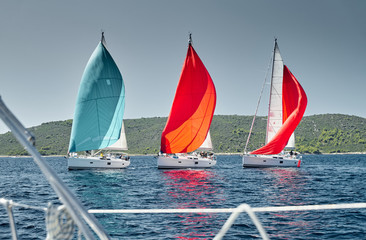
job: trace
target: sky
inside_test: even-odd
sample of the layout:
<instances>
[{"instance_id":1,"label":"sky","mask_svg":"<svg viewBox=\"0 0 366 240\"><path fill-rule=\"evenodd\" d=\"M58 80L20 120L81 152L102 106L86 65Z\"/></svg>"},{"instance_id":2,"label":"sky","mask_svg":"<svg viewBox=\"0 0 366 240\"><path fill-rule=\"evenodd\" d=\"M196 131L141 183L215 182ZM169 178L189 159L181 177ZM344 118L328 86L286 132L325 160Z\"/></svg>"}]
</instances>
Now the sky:
<instances>
[{"instance_id":1,"label":"sky","mask_svg":"<svg viewBox=\"0 0 366 240\"><path fill-rule=\"evenodd\" d=\"M45 122L72 119L81 77L88 60L100 40L102 31L104 31L108 49L121 71L126 89L125 120L146 117L165 117L169 114L188 45L188 32L192 33L194 47L213 79L217 93L216 115L253 115L272 55L275 37L278 43L284 62L302 85L308 96L308 104L305 115L337 113L366 117L366 76L366 0L312 0L308 1L292 0L181 0L111 0L107 1L81 0L46 1L42 0L1 0L0 5L0 97L26 127L36 126ZM268 101L264 97L258 115L266 116ZM1 122L0 133L8 131L7 127Z\"/></svg>"}]
</instances>

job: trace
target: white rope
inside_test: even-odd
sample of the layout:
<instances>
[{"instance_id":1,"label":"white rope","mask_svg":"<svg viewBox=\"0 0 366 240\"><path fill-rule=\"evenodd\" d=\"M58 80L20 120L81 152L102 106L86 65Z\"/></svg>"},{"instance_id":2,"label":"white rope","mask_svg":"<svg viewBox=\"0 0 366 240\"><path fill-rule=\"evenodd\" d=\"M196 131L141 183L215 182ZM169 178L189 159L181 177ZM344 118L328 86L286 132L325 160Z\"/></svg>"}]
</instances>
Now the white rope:
<instances>
[{"instance_id":1,"label":"white rope","mask_svg":"<svg viewBox=\"0 0 366 240\"><path fill-rule=\"evenodd\" d=\"M68 212L65 206L63 205L57 207L51 203L50 203L47 209L46 216L46 221L47 235L46 240L67 240L72 239L74 234L75 226L74 222L71 216Z\"/></svg>"}]
</instances>

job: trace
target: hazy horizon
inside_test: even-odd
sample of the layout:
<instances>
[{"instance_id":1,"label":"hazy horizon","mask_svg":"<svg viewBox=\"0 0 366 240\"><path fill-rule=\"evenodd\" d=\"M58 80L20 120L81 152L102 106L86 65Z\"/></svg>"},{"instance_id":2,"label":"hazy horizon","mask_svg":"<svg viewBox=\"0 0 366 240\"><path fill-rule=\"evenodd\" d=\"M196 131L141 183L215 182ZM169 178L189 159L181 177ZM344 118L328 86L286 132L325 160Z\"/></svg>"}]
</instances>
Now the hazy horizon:
<instances>
[{"instance_id":1,"label":"hazy horizon","mask_svg":"<svg viewBox=\"0 0 366 240\"><path fill-rule=\"evenodd\" d=\"M283 60L302 85L308 96L308 103L305 116L320 114L345 114L366 118L364 90L366 86L364 71L366 64L366 27L366 1L327 0L314 2L285 0L273 1L268 0L262 1L231 0L173 1L166 0L110 1L106 2L81 0L77 1L3 0L0 4L0 24L3 35L0 46L0 66L1 98L26 127L36 126L46 122L72 119L80 80L88 59L100 40L102 30L104 31L108 49L121 71L126 88L126 105L124 119L130 119L168 116L174 96L187 49L188 33L192 32L194 47L213 79L217 93L216 115L253 115L272 54L274 38L277 38ZM264 95L258 115L265 116L269 98ZM0 133L8 131L7 127L1 122Z\"/></svg>"}]
</instances>

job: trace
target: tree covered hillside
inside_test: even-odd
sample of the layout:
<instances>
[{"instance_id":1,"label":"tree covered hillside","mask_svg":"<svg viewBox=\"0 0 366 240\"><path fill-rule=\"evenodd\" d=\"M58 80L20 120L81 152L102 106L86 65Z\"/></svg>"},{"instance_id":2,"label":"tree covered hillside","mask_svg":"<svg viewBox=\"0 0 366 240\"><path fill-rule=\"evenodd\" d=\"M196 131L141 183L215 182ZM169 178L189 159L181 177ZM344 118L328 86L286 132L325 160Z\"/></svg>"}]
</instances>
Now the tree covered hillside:
<instances>
[{"instance_id":1,"label":"tree covered hillside","mask_svg":"<svg viewBox=\"0 0 366 240\"><path fill-rule=\"evenodd\" d=\"M297 135L296 139L299 152L308 153L316 153L320 152L325 153L361 152L366 152L366 119L361 117L338 114L324 114L320 115L315 115L303 118L300 124L296 130Z\"/></svg>"},{"instance_id":2,"label":"tree covered hillside","mask_svg":"<svg viewBox=\"0 0 366 240\"><path fill-rule=\"evenodd\" d=\"M71 132L72 120L67 120L65 121L59 121L44 123L38 126L29 128L29 130L35 135L36 143L37 150L43 155L62 155L67 153L69 137ZM10 132L0 135L0 155L28 155L27 153L17 141Z\"/></svg>"},{"instance_id":3,"label":"tree covered hillside","mask_svg":"<svg viewBox=\"0 0 366 240\"><path fill-rule=\"evenodd\" d=\"M303 153L331 153L366 152L366 119L361 117L338 114L324 114L304 117L295 132L297 150ZM225 115L215 115L210 130L215 153L239 153L243 152L253 117L249 116ZM129 151L126 151L131 154L154 154L158 152L160 148L160 141L161 133L165 125L167 117L156 117L152 118L130 119L125 120L125 127ZM71 132L72 120L43 123L39 126L30 128L36 138L36 146L42 155L65 155L67 152L70 133ZM26 151L20 146L10 132L0 135L0 155L25 155ZM248 147L248 151L253 150L263 145L265 137L266 117L257 117Z\"/></svg>"}]
</instances>

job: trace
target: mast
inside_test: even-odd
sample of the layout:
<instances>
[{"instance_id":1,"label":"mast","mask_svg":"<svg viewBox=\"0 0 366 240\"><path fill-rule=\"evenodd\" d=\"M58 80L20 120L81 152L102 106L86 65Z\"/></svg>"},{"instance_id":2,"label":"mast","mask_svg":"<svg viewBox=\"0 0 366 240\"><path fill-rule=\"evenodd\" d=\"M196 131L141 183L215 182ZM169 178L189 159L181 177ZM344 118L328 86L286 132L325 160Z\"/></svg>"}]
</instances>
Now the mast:
<instances>
[{"instance_id":1,"label":"mast","mask_svg":"<svg viewBox=\"0 0 366 240\"><path fill-rule=\"evenodd\" d=\"M275 62L275 58L277 43L277 38L275 38L275 42L274 47L272 61L272 67L271 80L270 95L268 108L267 121L266 136L265 140L265 144L267 144L269 140L268 131L268 130L270 127L270 118L271 106L272 94L273 82L274 66Z\"/></svg>"},{"instance_id":2,"label":"mast","mask_svg":"<svg viewBox=\"0 0 366 240\"><path fill-rule=\"evenodd\" d=\"M106 48L106 41L104 36L104 32L102 31L101 42Z\"/></svg>"},{"instance_id":3,"label":"mast","mask_svg":"<svg viewBox=\"0 0 366 240\"><path fill-rule=\"evenodd\" d=\"M282 107L283 87L283 72L284 66L283 62L277 42L277 39L275 39L274 53L273 58L272 71L271 84L269 104L268 113L266 135L266 139L265 144L267 144L277 133L281 127L283 123L283 111Z\"/></svg>"}]
</instances>

